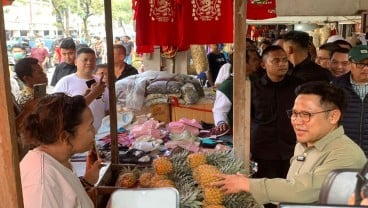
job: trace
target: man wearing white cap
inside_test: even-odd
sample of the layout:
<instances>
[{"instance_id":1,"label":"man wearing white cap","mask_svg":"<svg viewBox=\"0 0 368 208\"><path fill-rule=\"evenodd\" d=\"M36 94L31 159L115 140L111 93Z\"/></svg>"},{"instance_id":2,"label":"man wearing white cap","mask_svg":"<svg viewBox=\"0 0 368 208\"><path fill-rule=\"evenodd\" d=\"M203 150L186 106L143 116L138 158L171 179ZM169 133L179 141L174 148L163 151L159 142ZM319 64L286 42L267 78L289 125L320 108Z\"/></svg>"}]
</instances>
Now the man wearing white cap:
<instances>
[{"instance_id":1,"label":"man wearing white cap","mask_svg":"<svg viewBox=\"0 0 368 208\"><path fill-rule=\"evenodd\" d=\"M337 86L344 88L347 93L348 97L348 106L345 115L343 116L342 123L345 129L345 133L359 145L364 151L366 156L368 156L368 87L368 46L361 45L355 47L350 50L349 54L349 58L351 62L351 72L348 73L337 78L334 82Z\"/></svg>"}]
</instances>

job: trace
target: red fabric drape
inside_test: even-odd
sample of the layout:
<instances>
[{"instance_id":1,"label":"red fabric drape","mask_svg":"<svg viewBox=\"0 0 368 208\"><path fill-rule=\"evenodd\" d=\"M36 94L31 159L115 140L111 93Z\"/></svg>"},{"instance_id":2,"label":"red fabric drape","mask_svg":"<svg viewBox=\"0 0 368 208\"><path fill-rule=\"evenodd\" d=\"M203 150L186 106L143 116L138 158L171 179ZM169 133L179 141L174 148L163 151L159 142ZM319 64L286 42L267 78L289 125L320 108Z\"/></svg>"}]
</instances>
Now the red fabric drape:
<instances>
[{"instance_id":1,"label":"red fabric drape","mask_svg":"<svg viewBox=\"0 0 368 208\"><path fill-rule=\"evenodd\" d=\"M210 1L196 0L132 0L135 13L134 16L136 20L136 36L137 52L142 53L152 51L153 45L177 47L179 51L188 49L190 44L199 44L224 43L233 41L233 15L232 0L214 0Z\"/></svg>"},{"instance_id":2,"label":"red fabric drape","mask_svg":"<svg viewBox=\"0 0 368 208\"><path fill-rule=\"evenodd\" d=\"M144 49L138 47L143 45L146 51L149 46L156 45L173 45L178 46L178 36L179 36L177 28L178 27L177 18L177 13L176 0L136 0L136 6L135 15L137 24L136 25L136 32L137 30L136 38L137 50Z\"/></svg>"},{"instance_id":3,"label":"red fabric drape","mask_svg":"<svg viewBox=\"0 0 368 208\"><path fill-rule=\"evenodd\" d=\"M265 19L274 18L277 16L276 13L276 0L247 0L247 9L246 16L247 14L247 19L260 20Z\"/></svg>"},{"instance_id":4,"label":"red fabric drape","mask_svg":"<svg viewBox=\"0 0 368 208\"><path fill-rule=\"evenodd\" d=\"M177 47L179 51L187 49L190 44L205 44L233 42L233 1L229 0L210 0L206 1L200 0L132 0L133 8L135 12L134 16L136 20L136 36L137 52L142 53L153 52L153 45ZM264 19L276 17L276 0L247 0L247 19Z\"/></svg>"},{"instance_id":5,"label":"red fabric drape","mask_svg":"<svg viewBox=\"0 0 368 208\"><path fill-rule=\"evenodd\" d=\"M13 2L13 0L2 0L2 6L4 6L11 5Z\"/></svg>"},{"instance_id":6,"label":"red fabric drape","mask_svg":"<svg viewBox=\"0 0 368 208\"><path fill-rule=\"evenodd\" d=\"M210 1L196 0L178 0L180 8L179 21L179 28L181 36L180 35L181 41L180 42L187 45L192 44L206 44L225 43L229 43L233 42L233 2L230 0L214 0Z\"/></svg>"}]
</instances>

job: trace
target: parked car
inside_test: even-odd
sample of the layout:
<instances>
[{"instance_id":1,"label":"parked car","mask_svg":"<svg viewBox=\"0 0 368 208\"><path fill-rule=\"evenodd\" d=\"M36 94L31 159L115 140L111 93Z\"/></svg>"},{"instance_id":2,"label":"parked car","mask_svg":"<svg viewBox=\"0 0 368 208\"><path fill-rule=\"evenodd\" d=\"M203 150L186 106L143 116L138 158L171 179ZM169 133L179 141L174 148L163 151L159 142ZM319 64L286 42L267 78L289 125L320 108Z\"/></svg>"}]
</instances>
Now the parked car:
<instances>
[{"instance_id":1,"label":"parked car","mask_svg":"<svg viewBox=\"0 0 368 208\"><path fill-rule=\"evenodd\" d=\"M31 48L35 47L35 39L34 37L20 36L18 37L14 37L7 41L7 49L10 51L13 45L20 44L27 48L27 47Z\"/></svg>"}]
</instances>

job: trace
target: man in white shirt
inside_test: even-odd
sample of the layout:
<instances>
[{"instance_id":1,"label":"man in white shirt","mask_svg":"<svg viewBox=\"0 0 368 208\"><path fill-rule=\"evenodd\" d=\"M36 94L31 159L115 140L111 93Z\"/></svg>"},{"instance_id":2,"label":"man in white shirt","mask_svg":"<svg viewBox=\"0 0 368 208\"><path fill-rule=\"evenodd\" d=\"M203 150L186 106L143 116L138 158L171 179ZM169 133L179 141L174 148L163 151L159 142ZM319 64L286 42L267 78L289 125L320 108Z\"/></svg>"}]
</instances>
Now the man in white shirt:
<instances>
[{"instance_id":1,"label":"man in white shirt","mask_svg":"<svg viewBox=\"0 0 368 208\"><path fill-rule=\"evenodd\" d=\"M233 89L233 80L231 76L221 84L219 88L216 92L216 97L213 109L212 108L214 119L215 124L217 132L228 132L232 126L232 122L233 116L232 117ZM247 76L251 74L256 72L260 65L260 59L256 49L248 48L246 51L246 62Z\"/></svg>"},{"instance_id":2,"label":"man in white shirt","mask_svg":"<svg viewBox=\"0 0 368 208\"><path fill-rule=\"evenodd\" d=\"M222 65L220 69L217 77L215 81L215 88L218 88L221 84L223 82L229 77L232 72L233 56L233 54L230 54L229 57L229 62Z\"/></svg>"},{"instance_id":3,"label":"man in white shirt","mask_svg":"<svg viewBox=\"0 0 368 208\"><path fill-rule=\"evenodd\" d=\"M93 90L86 96L86 100L91 110L94 117L94 126L97 130L101 125L102 120L107 113L106 113L109 109L109 98L108 91L106 87L104 82L102 81L103 77L98 77L93 75L93 72L96 66L96 59L95 52L90 48L81 48L77 51L76 64L77 68L77 72L66 76L59 80L56 85L54 89L54 93L59 92L63 92L71 96L80 95L85 95L88 90L89 90L90 86L87 86L86 82L95 83L98 85L99 90Z\"/></svg>"}]
</instances>

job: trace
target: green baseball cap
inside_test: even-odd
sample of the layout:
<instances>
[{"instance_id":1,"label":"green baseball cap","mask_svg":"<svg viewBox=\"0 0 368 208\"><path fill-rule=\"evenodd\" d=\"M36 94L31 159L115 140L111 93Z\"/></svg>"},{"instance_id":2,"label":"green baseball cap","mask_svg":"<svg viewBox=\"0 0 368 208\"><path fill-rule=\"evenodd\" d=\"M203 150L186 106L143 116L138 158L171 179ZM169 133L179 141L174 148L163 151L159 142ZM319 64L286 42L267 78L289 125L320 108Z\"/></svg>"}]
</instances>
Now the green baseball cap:
<instances>
[{"instance_id":1,"label":"green baseball cap","mask_svg":"<svg viewBox=\"0 0 368 208\"><path fill-rule=\"evenodd\" d=\"M349 59L353 61L354 62L360 62L365 59L368 59L368 46L366 45L358 45L360 46L353 47L349 52Z\"/></svg>"}]
</instances>

